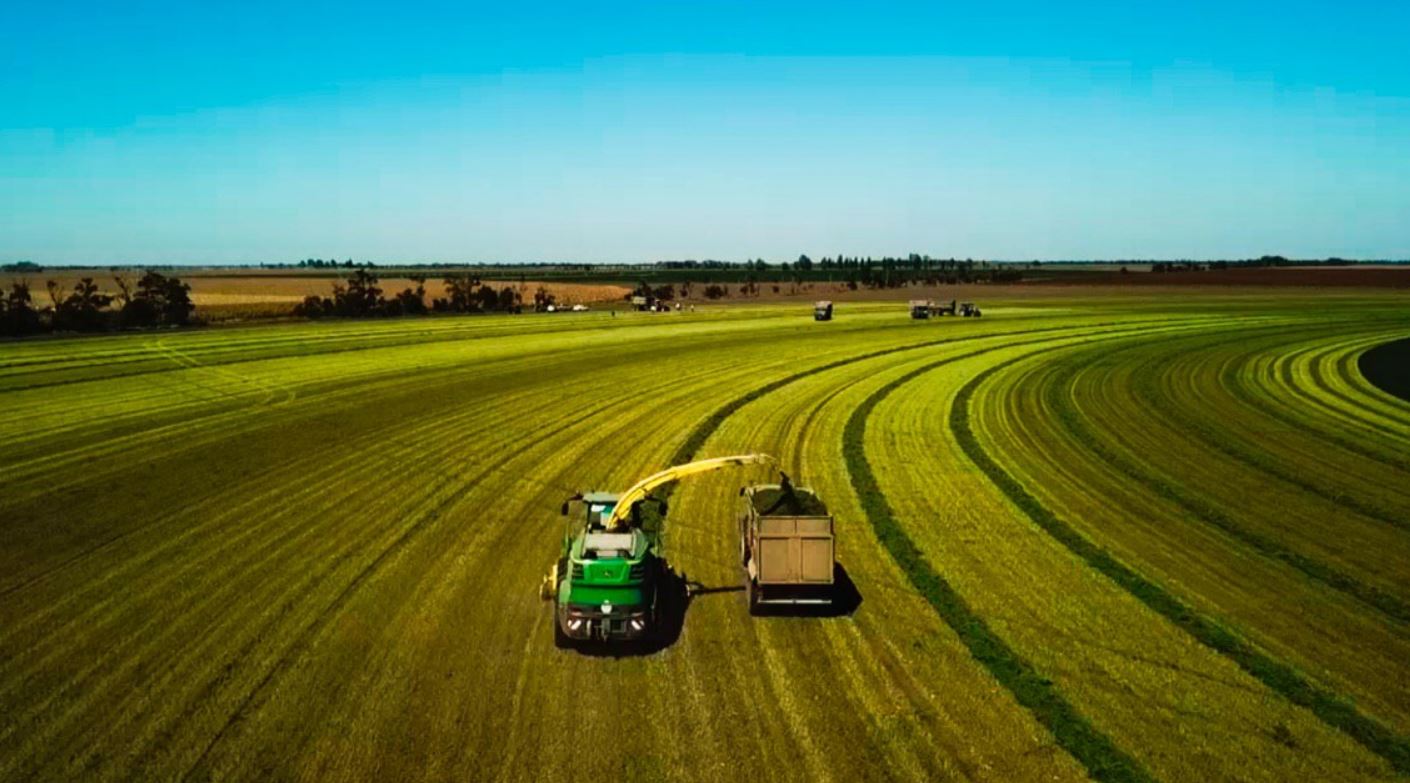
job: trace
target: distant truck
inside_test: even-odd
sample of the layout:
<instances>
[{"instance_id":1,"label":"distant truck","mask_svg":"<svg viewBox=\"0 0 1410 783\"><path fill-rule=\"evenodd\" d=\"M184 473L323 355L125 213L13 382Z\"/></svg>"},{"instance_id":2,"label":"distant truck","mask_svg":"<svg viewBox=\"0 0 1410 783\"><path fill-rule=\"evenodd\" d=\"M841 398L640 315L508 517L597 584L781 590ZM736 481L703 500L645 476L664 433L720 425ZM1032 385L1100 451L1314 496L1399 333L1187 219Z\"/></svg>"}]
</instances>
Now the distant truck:
<instances>
[{"instance_id":1,"label":"distant truck","mask_svg":"<svg viewBox=\"0 0 1410 783\"><path fill-rule=\"evenodd\" d=\"M934 306L930 300L910 300L909 304L910 312L911 319L928 319Z\"/></svg>"},{"instance_id":2,"label":"distant truck","mask_svg":"<svg viewBox=\"0 0 1410 783\"><path fill-rule=\"evenodd\" d=\"M815 303L814 312L814 317L815 321L828 321L832 320L833 314L833 302L824 300Z\"/></svg>"},{"instance_id":3,"label":"distant truck","mask_svg":"<svg viewBox=\"0 0 1410 783\"><path fill-rule=\"evenodd\" d=\"M820 499L807 487L794 487L784 476L783 483L758 485L743 488L740 492L742 500L739 521L741 558L751 614L766 606L828 605L834 601L834 520Z\"/></svg>"}]
</instances>

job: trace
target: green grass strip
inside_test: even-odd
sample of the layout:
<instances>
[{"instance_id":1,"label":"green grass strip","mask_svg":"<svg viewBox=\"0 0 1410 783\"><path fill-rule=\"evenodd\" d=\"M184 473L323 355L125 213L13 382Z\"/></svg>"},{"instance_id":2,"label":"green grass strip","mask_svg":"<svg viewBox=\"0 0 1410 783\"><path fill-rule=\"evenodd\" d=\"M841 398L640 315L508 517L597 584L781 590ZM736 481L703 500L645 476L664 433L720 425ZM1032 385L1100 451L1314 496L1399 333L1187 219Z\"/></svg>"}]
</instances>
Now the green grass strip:
<instances>
[{"instance_id":1,"label":"green grass strip","mask_svg":"<svg viewBox=\"0 0 1410 783\"><path fill-rule=\"evenodd\" d=\"M1253 645L1125 565L1052 513L986 453L974 434L969 421L969 403L977 388L995 373L1034 354L998 363L975 376L959 390L951 410L950 426L964 453L999 489L1039 527L1117 585L1191 635L1202 644L1234 661L1240 668L1293 703L1306 708L1326 724L1342 732L1389 763L1398 774L1410 774L1410 743L1379 721L1358 711L1349 701L1308 681L1294 668L1256 649Z\"/></svg>"},{"instance_id":2,"label":"green grass strip","mask_svg":"<svg viewBox=\"0 0 1410 783\"><path fill-rule=\"evenodd\" d=\"M878 403L899 386L935 368L984 351L934 362L901 376L870 394L850 416L844 428L843 451L851 482L878 539L916 589L946 623L954 631L979 663L1045 726L1064 750L1079 761L1094 779L1102 781L1153 781L1154 777L1082 716L1062 695L1057 687L1014 651L986 624L930 563L895 518L864 454L864 439L867 418Z\"/></svg>"}]
</instances>

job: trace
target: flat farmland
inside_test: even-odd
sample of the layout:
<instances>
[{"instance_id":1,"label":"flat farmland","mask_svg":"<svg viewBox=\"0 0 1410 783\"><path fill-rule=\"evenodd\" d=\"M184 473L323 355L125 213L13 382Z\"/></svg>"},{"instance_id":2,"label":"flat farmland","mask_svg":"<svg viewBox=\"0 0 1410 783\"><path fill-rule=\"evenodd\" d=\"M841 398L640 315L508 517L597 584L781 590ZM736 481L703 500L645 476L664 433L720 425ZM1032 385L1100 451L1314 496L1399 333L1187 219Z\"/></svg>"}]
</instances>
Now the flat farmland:
<instances>
[{"instance_id":1,"label":"flat farmland","mask_svg":"<svg viewBox=\"0 0 1410 783\"><path fill-rule=\"evenodd\" d=\"M288 323L0 343L0 780L194 780L1386 780L1410 776L1410 409L1361 374L1366 352L1410 335L1410 311L1395 291L1212 291L1139 297L1049 289L1031 298L982 301L985 317L910 321L903 302L842 302L828 324L797 303L701 307L698 313L521 315ZM559 553L562 499L580 490L616 490L677 461L755 451L776 455L787 473L824 496L837 520L837 564L856 598L836 616L750 616L741 585L735 517L738 487L768 478L763 468L686 480L671 495L664 554L693 587L674 635L652 651L558 650L538 582Z\"/></svg>"}]
</instances>

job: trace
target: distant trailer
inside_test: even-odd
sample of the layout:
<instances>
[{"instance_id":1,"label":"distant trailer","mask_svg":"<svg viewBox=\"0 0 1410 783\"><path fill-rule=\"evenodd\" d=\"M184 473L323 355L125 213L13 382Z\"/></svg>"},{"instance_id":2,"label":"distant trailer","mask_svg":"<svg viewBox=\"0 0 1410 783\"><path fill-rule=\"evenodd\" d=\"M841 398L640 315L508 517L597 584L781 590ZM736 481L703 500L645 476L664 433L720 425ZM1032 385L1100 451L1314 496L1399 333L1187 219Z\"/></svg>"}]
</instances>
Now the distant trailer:
<instances>
[{"instance_id":1,"label":"distant trailer","mask_svg":"<svg viewBox=\"0 0 1410 783\"><path fill-rule=\"evenodd\" d=\"M956 315L958 311L957 301L952 299L948 305L941 303L932 307L932 314L939 316L949 315L952 316Z\"/></svg>"},{"instance_id":2,"label":"distant trailer","mask_svg":"<svg viewBox=\"0 0 1410 783\"><path fill-rule=\"evenodd\" d=\"M934 306L930 300L912 300L909 302L910 312L911 319L928 319Z\"/></svg>"},{"instance_id":3,"label":"distant trailer","mask_svg":"<svg viewBox=\"0 0 1410 783\"><path fill-rule=\"evenodd\" d=\"M833 314L833 303L830 301L819 301L815 303L814 312L814 317L815 321L828 321L832 320Z\"/></svg>"}]
</instances>

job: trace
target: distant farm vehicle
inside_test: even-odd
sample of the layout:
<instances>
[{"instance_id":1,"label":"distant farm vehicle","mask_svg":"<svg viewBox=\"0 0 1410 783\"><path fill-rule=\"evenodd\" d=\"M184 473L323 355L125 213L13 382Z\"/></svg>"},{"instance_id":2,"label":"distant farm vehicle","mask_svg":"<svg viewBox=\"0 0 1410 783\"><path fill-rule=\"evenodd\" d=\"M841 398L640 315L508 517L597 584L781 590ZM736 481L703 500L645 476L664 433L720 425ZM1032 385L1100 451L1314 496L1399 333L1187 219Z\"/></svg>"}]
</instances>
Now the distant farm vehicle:
<instances>
[{"instance_id":1,"label":"distant farm vehicle","mask_svg":"<svg viewBox=\"0 0 1410 783\"><path fill-rule=\"evenodd\" d=\"M928 319L934 305L930 300L911 300L909 303L910 317L913 319Z\"/></svg>"},{"instance_id":2,"label":"distant farm vehicle","mask_svg":"<svg viewBox=\"0 0 1410 783\"><path fill-rule=\"evenodd\" d=\"M981 317L982 314L980 309L976 304L969 302L965 302L960 305L960 314L964 317Z\"/></svg>"},{"instance_id":3,"label":"distant farm vehicle","mask_svg":"<svg viewBox=\"0 0 1410 783\"><path fill-rule=\"evenodd\" d=\"M592 492L577 494L563 503L561 513L568 517L572 503L580 503L584 513L571 520L564 534L559 558L540 585L540 598L554 601L555 644L563 649L588 640L607 642L646 640L659 628L662 586L669 570L658 553L659 531L641 524L641 507L654 489L693 475L725 468L758 464L775 464L773 458L759 453L695 461L663 470L642 480L623 493Z\"/></svg>"},{"instance_id":4,"label":"distant farm vehicle","mask_svg":"<svg viewBox=\"0 0 1410 783\"><path fill-rule=\"evenodd\" d=\"M953 316L957 314L958 308L956 301L952 299L948 304L941 303L932 307L932 315L942 316L946 315Z\"/></svg>"},{"instance_id":5,"label":"distant farm vehicle","mask_svg":"<svg viewBox=\"0 0 1410 783\"><path fill-rule=\"evenodd\" d=\"M815 321L828 321L832 320L833 314L833 302L824 300L815 303L814 312L814 317Z\"/></svg>"},{"instance_id":6,"label":"distant farm vehicle","mask_svg":"<svg viewBox=\"0 0 1410 783\"><path fill-rule=\"evenodd\" d=\"M833 519L820 499L807 487L793 487L784 475L780 484L751 486L741 490L742 505L739 519L740 551L751 615L768 606L831 605L834 597L834 540Z\"/></svg>"},{"instance_id":7,"label":"distant farm vehicle","mask_svg":"<svg viewBox=\"0 0 1410 783\"><path fill-rule=\"evenodd\" d=\"M641 311L649 311L654 309L655 301L654 297L639 295L633 295L630 300L631 305L634 310Z\"/></svg>"},{"instance_id":8,"label":"distant farm vehicle","mask_svg":"<svg viewBox=\"0 0 1410 783\"><path fill-rule=\"evenodd\" d=\"M574 312L584 312L589 310L588 306L584 304L575 304L570 308Z\"/></svg>"}]
</instances>

